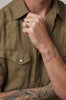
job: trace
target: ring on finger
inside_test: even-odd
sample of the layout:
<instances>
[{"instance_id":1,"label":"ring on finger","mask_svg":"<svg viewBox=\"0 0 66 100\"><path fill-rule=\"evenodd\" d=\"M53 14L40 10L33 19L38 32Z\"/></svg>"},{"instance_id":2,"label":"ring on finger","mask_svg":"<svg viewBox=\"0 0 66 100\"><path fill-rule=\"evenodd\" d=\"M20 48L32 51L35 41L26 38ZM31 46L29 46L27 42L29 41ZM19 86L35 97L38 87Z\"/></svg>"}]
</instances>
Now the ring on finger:
<instances>
[{"instance_id":1,"label":"ring on finger","mask_svg":"<svg viewBox=\"0 0 66 100\"><path fill-rule=\"evenodd\" d=\"M29 23L27 21L26 23L26 27L29 27Z\"/></svg>"}]
</instances>

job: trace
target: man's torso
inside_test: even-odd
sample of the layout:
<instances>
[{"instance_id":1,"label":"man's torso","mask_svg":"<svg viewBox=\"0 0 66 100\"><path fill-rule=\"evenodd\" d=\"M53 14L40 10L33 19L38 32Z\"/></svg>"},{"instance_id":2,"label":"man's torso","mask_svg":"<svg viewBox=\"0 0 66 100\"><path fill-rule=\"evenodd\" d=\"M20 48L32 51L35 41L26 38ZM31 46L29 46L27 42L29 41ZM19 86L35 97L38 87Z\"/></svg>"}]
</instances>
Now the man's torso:
<instances>
[{"instance_id":1,"label":"man's torso","mask_svg":"<svg viewBox=\"0 0 66 100\"><path fill-rule=\"evenodd\" d=\"M13 7L13 2L10 3L10 4L3 8L0 12L0 45L0 61L3 66L4 71L2 72L6 75L4 75L6 81L5 82L3 90L5 91L9 91L17 89L30 88L42 87L47 85L48 83L49 85L50 80L44 64L42 58L41 54L40 53L34 46L31 42L29 38L23 33L22 28L22 23L27 14L23 15L25 16L20 16L20 18L18 18L19 14L22 14L20 13L19 12L18 17L14 11L14 15L13 17L13 12L12 5ZM66 62L66 50L65 46L66 40L66 30L65 25L66 27L65 9L65 5L59 2L58 1L58 5L55 8L57 2L56 2L53 7L53 11L51 8L51 10L48 14L45 21L49 35L52 40L54 44L57 48L64 61ZM57 7L59 7L61 7L59 12ZM13 18L14 17L19 19L15 19ZM24 9L23 7L22 9ZM63 11L64 9L64 13ZM26 12L25 10L24 12ZM61 13L62 11L62 15Z\"/></svg>"}]
</instances>

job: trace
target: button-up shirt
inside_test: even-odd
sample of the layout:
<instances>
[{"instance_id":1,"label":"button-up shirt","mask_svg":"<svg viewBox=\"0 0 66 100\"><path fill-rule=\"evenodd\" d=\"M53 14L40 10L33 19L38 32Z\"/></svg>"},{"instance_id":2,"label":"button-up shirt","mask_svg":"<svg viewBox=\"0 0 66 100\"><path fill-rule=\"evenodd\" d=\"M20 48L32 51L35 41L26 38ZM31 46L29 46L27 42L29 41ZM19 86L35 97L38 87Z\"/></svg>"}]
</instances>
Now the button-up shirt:
<instances>
[{"instance_id":1,"label":"button-up shirt","mask_svg":"<svg viewBox=\"0 0 66 100\"><path fill-rule=\"evenodd\" d=\"M17 89L23 89L30 88L43 87L49 84L50 80L44 64L43 61L41 54L38 50L31 42L29 38L23 33L22 28L22 24L24 19L27 15L29 12L29 11L26 6L23 0L13 0L12 2L0 10L0 75L3 76L4 80L3 91L9 91ZM52 41L56 47L61 56L65 63L66 61L66 5L61 2L62 1L54 0L52 4L52 6L46 17L45 23L47 28L48 34L52 40ZM58 100L60 99L56 99L54 100Z\"/></svg>"}]
</instances>

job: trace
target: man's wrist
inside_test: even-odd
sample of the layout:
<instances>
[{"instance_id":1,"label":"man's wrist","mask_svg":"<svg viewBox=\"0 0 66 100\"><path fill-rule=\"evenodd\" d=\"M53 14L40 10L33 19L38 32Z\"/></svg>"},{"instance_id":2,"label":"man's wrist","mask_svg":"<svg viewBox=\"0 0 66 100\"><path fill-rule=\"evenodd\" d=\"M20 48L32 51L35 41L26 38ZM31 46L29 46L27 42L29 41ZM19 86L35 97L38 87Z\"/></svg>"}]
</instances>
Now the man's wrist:
<instances>
[{"instance_id":1,"label":"man's wrist","mask_svg":"<svg viewBox=\"0 0 66 100\"><path fill-rule=\"evenodd\" d=\"M41 51L40 51L44 62L47 62L54 57L55 57L57 50L57 48L53 45L49 45L51 46L43 47L41 49Z\"/></svg>"}]
</instances>

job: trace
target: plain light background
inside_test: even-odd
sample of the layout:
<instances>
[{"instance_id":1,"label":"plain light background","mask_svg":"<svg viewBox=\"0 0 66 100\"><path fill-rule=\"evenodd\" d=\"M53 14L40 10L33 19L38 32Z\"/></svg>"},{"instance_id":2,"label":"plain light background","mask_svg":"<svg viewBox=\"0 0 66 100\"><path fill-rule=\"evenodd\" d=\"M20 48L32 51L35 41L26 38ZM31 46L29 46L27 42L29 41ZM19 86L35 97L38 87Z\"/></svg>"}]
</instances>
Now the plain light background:
<instances>
[{"instance_id":1,"label":"plain light background","mask_svg":"<svg viewBox=\"0 0 66 100\"><path fill-rule=\"evenodd\" d=\"M0 0L0 9L4 7L6 5L12 1L13 0ZM62 0L63 1L66 5L66 0Z\"/></svg>"}]
</instances>

